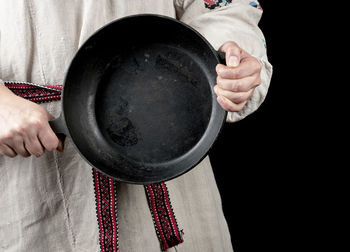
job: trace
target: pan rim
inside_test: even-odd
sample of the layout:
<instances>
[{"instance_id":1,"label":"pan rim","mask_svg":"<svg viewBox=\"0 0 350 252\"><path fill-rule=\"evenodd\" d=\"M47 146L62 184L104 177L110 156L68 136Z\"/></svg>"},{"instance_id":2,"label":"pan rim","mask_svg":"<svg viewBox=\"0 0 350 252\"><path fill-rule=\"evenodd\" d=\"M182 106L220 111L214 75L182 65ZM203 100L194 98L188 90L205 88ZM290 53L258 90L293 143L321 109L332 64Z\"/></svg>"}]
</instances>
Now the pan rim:
<instances>
[{"instance_id":1,"label":"pan rim","mask_svg":"<svg viewBox=\"0 0 350 252\"><path fill-rule=\"evenodd\" d=\"M116 180L133 184L146 184L153 183L170 180L182 175L187 172L193 168L203 160L207 155L219 134L221 132L226 118L227 112L225 111L217 104L216 99L212 99L212 110L210 119L202 137L200 139L185 155L190 156L193 149L203 144L203 141L208 141L204 136L211 127L211 125L217 123L213 121L215 120L222 119L222 122L219 122L220 127L212 134L215 134L214 140L209 143L209 148L205 148L204 154L190 167L179 172L172 176L168 177L164 180L157 179L144 181L139 181L116 177L112 176L93 164L83 153L80 148L75 142L72 136L70 127L67 126L66 116L64 107L65 105L65 89L63 88L62 96L61 111L62 118L67 130L67 136L72 139L72 143L77 151L84 160L92 167L98 170L102 173ZM69 72L71 67L79 56L79 52L84 49L87 44L95 35L100 33L103 29L117 22L124 20L142 17L148 17L164 19L177 23L191 30L197 36L202 39L210 50L210 53L215 57L218 64L220 61L216 51L212 46L200 33L190 26L176 19L167 16L156 14L137 14L123 17L110 22L104 25L98 29L87 38L77 51L71 61L65 76L64 81L65 85L69 76ZM175 162L176 159L168 161L166 162ZM212 90L210 90L212 96L214 95ZM219 117L215 115L219 113ZM221 109L222 111L218 110Z\"/></svg>"}]
</instances>

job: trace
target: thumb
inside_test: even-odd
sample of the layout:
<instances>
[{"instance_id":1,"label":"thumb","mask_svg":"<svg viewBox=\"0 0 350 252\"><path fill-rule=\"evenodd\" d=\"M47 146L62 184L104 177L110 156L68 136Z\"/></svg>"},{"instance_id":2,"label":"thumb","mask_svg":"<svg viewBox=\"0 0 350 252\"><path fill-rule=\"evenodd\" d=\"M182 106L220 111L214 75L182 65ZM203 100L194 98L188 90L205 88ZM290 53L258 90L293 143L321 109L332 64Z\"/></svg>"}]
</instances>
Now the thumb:
<instances>
[{"instance_id":1,"label":"thumb","mask_svg":"<svg viewBox=\"0 0 350 252\"><path fill-rule=\"evenodd\" d=\"M232 42L228 42L224 44L223 45L219 50L225 52L226 64L229 67L236 67L240 64L241 58L241 49L236 43Z\"/></svg>"}]
</instances>

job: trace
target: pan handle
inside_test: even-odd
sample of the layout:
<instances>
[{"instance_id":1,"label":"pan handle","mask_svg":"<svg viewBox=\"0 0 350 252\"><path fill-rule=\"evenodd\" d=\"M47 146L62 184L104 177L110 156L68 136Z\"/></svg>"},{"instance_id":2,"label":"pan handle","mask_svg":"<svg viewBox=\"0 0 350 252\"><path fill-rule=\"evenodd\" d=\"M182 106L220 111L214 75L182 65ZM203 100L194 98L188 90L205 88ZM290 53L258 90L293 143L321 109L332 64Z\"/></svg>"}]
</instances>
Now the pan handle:
<instances>
[{"instance_id":1,"label":"pan handle","mask_svg":"<svg viewBox=\"0 0 350 252\"><path fill-rule=\"evenodd\" d=\"M66 126L62 114L59 114L61 115L57 118L51 121L49 121L50 126L52 129L57 135L62 134L67 136L68 134Z\"/></svg>"},{"instance_id":2,"label":"pan handle","mask_svg":"<svg viewBox=\"0 0 350 252\"><path fill-rule=\"evenodd\" d=\"M226 65L226 57L224 56L226 56L225 52L217 51L217 55L219 59L220 64L222 64Z\"/></svg>"}]
</instances>

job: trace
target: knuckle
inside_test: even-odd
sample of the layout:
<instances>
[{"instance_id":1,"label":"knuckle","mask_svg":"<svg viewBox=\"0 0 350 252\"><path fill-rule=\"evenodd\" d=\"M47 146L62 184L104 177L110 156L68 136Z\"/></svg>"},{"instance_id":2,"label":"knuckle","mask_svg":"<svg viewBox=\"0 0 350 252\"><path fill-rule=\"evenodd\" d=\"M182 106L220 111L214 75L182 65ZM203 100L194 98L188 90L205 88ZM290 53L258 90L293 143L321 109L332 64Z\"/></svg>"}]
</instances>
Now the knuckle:
<instances>
[{"instance_id":1,"label":"knuckle","mask_svg":"<svg viewBox=\"0 0 350 252\"><path fill-rule=\"evenodd\" d=\"M228 41L226 44L227 47L238 47L238 44L236 42L232 41Z\"/></svg>"},{"instance_id":2,"label":"knuckle","mask_svg":"<svg viewBox=\"0 0 350 252\"><path fill-rule=\"evenodd\" d=\"M221 93L220 89L217 84L215 87L214 85L214 91L216 95L217 93L217 95Z\"/></svg>"},{"instance_id":3,"label":"knuckle","mask_svg":"<svg viewBox=\"0 0 350 252\"><path fill-rule=\"evenodd\" d=\"M238 111L237 112L241 111L245 105L246 102L242 102L239 104L237 104L237 107Z\"/></svg>"},{"instance_id":4,"label":"knuckle","mask_svg":"<svg viewBox=\"0 0 350 252\"><path fill-rule=\"evenodd\" d=\"M220 80L217 84L220 89L227 89L227 83L224 83L226 82L222 79L220 79Z\"/></svg>"},{"instance_id":5,"label":"knuckle","mask_svg":"<svg viewBox=\"0 0 350 252\"><path fill-rule=\"evenodd\" d=\"M28 149L28 152L37 157L41 157L39 156L43 155L44 152L42 148L37 148L39 147L35 148Z\"/></svg>"},{"instance_id":6,"label":"knuckle","mask_svg":"<svg viewBox=\"0 0 350 252\"><path fill-rule=\"evenodd\" d=\"M242 89L242 85L243 85L241 81L239 80L238 80L233 84L232 89L233 91L237 92L241 90Z\"/></svg>"},{"instance_id":7,"label":"knuckle","mask_svg":"<svg viewBox=\"0 0 350 252\"><path fill-rule=\"evenodd\" d=\"M256 62L257 66L256 67L257 71L260 72L261 72L262 68L262 66L257 60Z\"/></svg>"},{"instance_id":8,"label":"knuckle","mask_svg":"<svg viewBox=\"0 0 350 252\"><path fill-rule=\"evenodd\" d=\"M259 75L256 82L257 84L257 86L261 84L262 80L260 76L261 75Z\"/></svg>"},{"instance_id":9,"label":"knuckle","mask_svg":"<svg viewBox=\"0 0 350 252\"><path fill-rule=\"evenodd\" d=\"M39 122L39 123L43 122L47 120L47 117L43 108L39 107L41 109L34 111L30 119L30 122L35 123Z\"/></svg>"},{"instance_id":10,"label":"knuckle","mask_svg":"<svg viewBox=\"0 0 350 252\"><path fill-rule=\"evenodd\" d=\"M29 127L39 130L43 128L43 120L42 120L39 118L32 118L29 122L28 121Z\"/></svg>"},{"instance_id":11,"label":"knuckle","mask_svg":"<svg viewBox=\"0 0 350 252\"><path fill-rule=\"evenodd\" d=\"M14 133L16 133L22 136L26 135L27 131L27 130L29 127L27 125L23 124L21 125L19 125L14 128Z\"/></svg>"},{"instance_id":12,"label":"knuckle","mask_svg":"<svg viewBox=\"0 0 350 252\"><path fill-rule=\"evenodd\" d=\"M221 76L223 73L225 69L224 69L223 65L219 64L216 66L216 72L218 76Z\"/></svg>"},{"instance_id":13,"label":"knuckle","mask_svg":"<svg viewBox=\"0 0 350 252\"><path fill-rule=\"evenodd\" d=\"M46 149L50 151L51 151L55 150L58 146L59 142L57 137L56 139L51 139L47 142Z\"/></svg>"},{"instance_id":14,"label":"knuckle","mask_svg":"<svg viewBox=\"0 0 350 252\"><path fill-rule=\"evenodd\" d=\"M19 135L22 136L26 135L28 130L29 126L27 122L22 122L20 123L14 124L12 128L8 130L7 134L7 139L12 138Z\"/></svg>"},{"instance_id":15,"label":"knuckle","mask_svg":"<svg viewBox=\"0 0 350 252\"><path fill-rule=\"evenodd\" d=\"M233 77L235 78L239 78L240 77L242 72L240 68L237 68L233 70Z\"/></svg>"},{"instance_id":16,"label":"knuckle","mask_svg":"<svg viewBox=\"0 0 350 252\"><path fill-rule=\"evenodd\" d=\"M245 95L243 93L239 93L237 94L236 103L239 103L245 100Z\"/></svg>"},{"instance_id":17,"label":"knuckle","mask_svg":"<svg viewBox=\"0 0 350 252\"><path fill-rule=\"evenodd\" d=\"M251 66L255 69L260 72L262 68L262 66L260 62L254 57L251 58L254 60L251 60Z\"/></svg>"},{"instance_id":18,"label":"knuckle","mask_svg":"<svg viewBox=\"0 0 350 252\"><path fill-rule=\"evenodd\" d=\"M19 129L13 128L11 128L4 132L0 135L0 143L8 143L12 142L15 138L19 136Z\"/></svg>"},{"instance_id":19,"label":"knuckle","mask_svg":"<svg viewBox=\"0 0 350 252\"><path fill-rule=\"evenodd\" d=\"M254 92L254 89L251 89L250 91L246 93L244 101L246 102L247 101L251 98Z\"/></svg>"},{"instance_id":20,"label":"knuckle","mask_svg":"<svg viewBox=\"0 0 350 252\"><path fill-rule=\"evenodd\" d=\"M219 76L217 76L216 81L217 85L221 85L222 83L222 78Z\"/></svg>"},{"instance_id":21,"label":"knuckle","mask_svg":"<svg viewBox=\"0 0 350 252\"><path fill-rule=\"evenodd\" d=\"M230 44L234 46L239 47L237 43L233 41L230 41Z\"/></svg>"},{"instance_id":22,"label":"knuckle","mask_svg":"<svg viewBox=\"0 0 350 252\"><path fill-rule=\"evenodd\" d=\"M5 143L9 141L10 139L11 141L12 136L10 132L5 132L1 134L0 137L0 143Z\"/></svg>"}]
</instances>

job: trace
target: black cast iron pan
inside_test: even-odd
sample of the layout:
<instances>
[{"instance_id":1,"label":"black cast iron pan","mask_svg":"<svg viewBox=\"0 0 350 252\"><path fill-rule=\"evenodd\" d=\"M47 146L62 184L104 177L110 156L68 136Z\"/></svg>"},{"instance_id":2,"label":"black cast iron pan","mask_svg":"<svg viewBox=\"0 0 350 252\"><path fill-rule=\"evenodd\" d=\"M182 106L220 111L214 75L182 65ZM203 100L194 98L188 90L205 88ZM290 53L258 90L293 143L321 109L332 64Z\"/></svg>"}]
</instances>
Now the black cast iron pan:
<instances>
[{"instance_id":1,"label":"black cast iron pan","mask_svg":"<svg viewBox=\"0 0 350 252\"><path fill-rule=\"evenodd\" d=\"M50 122L54 131L69 136L80 154L92 166L103 173L117 180L137 184L146 184L169 180L190 170L203 159L219 134L227 114L217 103L213 87L216 82L215 66L220 62L219 55L212 47L197 31L174 19L157 15L146 14L125 17L117 20L103 27L96 32L79 48L70 65L65 77L62 104L62 112L59 118Z\"/></svg>"}]
</instances>

